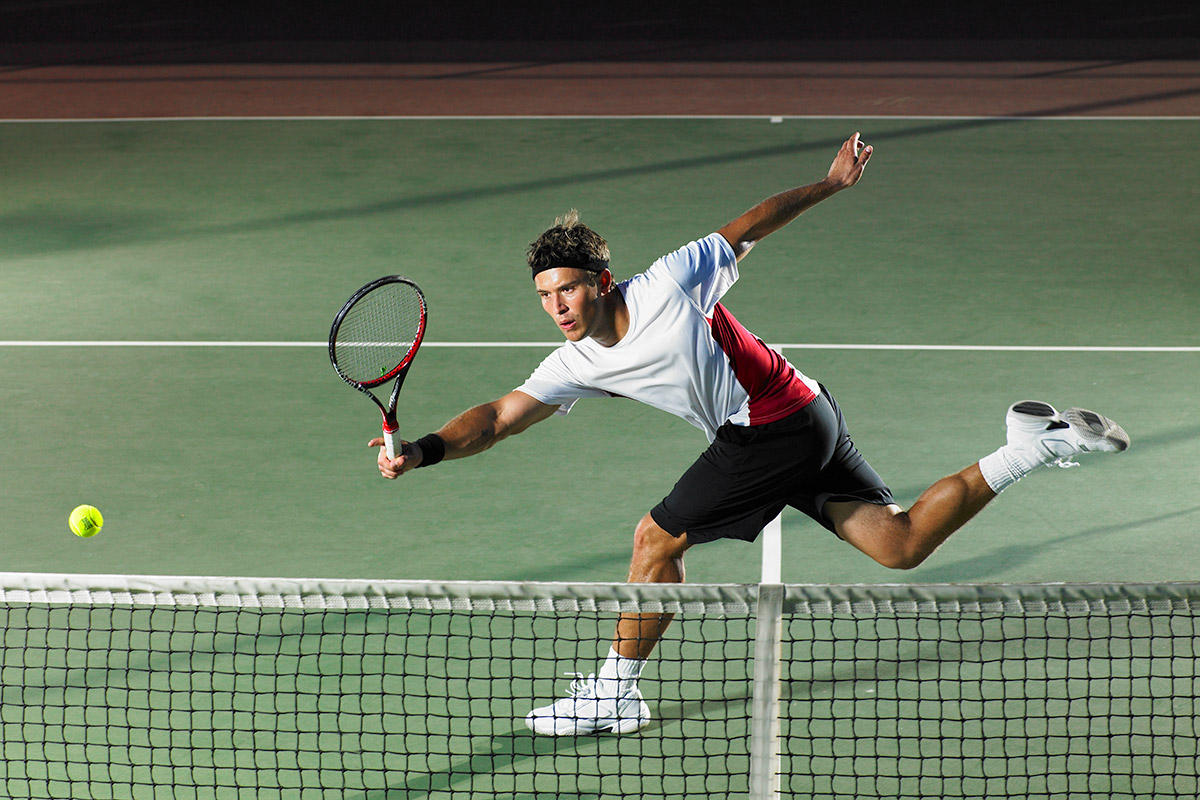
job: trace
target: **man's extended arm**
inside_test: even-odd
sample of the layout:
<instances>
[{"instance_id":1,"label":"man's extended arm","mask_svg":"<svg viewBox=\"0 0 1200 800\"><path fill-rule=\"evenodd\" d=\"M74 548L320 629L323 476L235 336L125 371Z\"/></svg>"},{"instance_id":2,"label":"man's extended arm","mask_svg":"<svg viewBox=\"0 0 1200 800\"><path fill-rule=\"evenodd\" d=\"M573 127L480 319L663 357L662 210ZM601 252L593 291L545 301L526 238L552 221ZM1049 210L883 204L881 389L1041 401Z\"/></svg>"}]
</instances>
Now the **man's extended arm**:
<instances>
[{"instance_id":1,"label":"man's extended arm","mask_svg":"<svg viewBox=\"0 0 1200 800\"><path fill-rule=\"evenodd\" d=\"M872 152L872 146L862 146L859 140L860 133L855 133L840 149L831 166L827 177L820 182L782 192L766 199L723 227L718 231L731 245L739 261L759 240L789 223L809 208L839 191L852 186L860 179Z\"/></svg>"},{"instance_id":2,"label":"man's extended arm","mask_svg":"<svg viewBox=\"0 0 1200 800\"><path fill-rule=\"evenodd\" d=\"M449 421L436 434L445 444L444 460L462 458L482 452L504 438L521 432L530 426L553 415L559 406L547 405L520 391L514 391L496 400L471 408ZM393 459L387 459L382 437L370 440L368 446L379 448L378 463L381 474L386 478L393 479L420 465L423 456L420 447L406 441L402 443L401 452Z\"/></svg>"}]
</instances>

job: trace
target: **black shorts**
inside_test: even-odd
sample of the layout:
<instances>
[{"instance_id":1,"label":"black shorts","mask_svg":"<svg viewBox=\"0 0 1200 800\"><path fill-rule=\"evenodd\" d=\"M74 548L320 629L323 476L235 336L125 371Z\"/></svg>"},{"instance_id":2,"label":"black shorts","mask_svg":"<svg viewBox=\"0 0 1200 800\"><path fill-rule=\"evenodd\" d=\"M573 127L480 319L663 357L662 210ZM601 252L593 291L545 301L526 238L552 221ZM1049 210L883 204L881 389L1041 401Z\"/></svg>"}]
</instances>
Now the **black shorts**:
<instances>
[{"instance_id":1,"label":"black shorts","mask_svg":"<svg viewBox=\"0 0 1200 800\"><path fill-rule=\"evenodd\" d=\"M835 530L823 511L827 502L860 500L883 505L894 503L893 494L851 441L845 419L831 395L822 387L821 394L808 406L782 420L757 426L722 425L711 445L683 475L667 497L650 511L655 522L674 536L686 532L691 544L726 538L753 541L765 525L787 506L797 508L831 531Z\"/></svg>"}]
</instances>

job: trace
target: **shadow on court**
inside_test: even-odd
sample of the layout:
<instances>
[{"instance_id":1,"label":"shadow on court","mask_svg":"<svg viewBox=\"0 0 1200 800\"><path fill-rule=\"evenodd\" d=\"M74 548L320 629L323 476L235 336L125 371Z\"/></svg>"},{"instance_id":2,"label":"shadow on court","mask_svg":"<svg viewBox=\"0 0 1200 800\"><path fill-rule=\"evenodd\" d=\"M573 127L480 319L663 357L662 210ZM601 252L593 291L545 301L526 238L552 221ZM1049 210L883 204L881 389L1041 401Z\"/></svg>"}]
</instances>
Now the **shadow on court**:
<instances>
[{"instance_id":1,"label":"shadow on court","mask_svg":"<svg viewBox=\"0 0 1200 800\"><path fill-rule=\"evenodd\" d=\"M469 757L456 760L440 771L410 775L402 786L393 786L383 792L372 792L363 795L364 800L396 800L447 791L457 784L474 780L479 776L496 772L507 773L512 766L537 757L579 754L580 750L595 749L598 737L539 737L522 728L514 728L512 732L491 737L489 749L482 749ZM591 800L599 795L555 792L557 797L572 800ZM513 797L536 796L531 793Z\"/></svg>"},{"instance_id":2,"label":"shadow on court","mask_svg":"<svg viewBox=\"0 0 1200 800\"><path fill-rule=\"evenodd\" d=\"M334 208L326 207L237 222L189 227L165 222L154 228L143 222L131 226L108 217L112 207L106 208L97 218L42 221L29 228L30 214L0 216L0 234L10 255L30 255L65 250L76 250L256 233L430 208L532 193L565 186L579 186L606 181L641 180L650 175L692 170L812 152L830 154L842 144L841 136L766 147L593 170L489 186L479 184L468 188L400 196L393 199ZM1009 118L928 119L880 133L866 132L868 140L877 143L933 135L983 129L1015 122ZM1083 104L1065 105L1044 109L1029 116L1051 117L1085 114L1123 106L1133 102L1200 96L1199 88Z\"/></svg>"},{"instance_id":3,"label":"shadow on court","mask_svg":"<svg viewBox=\"0 0 1200 800\"><path fill-rule=\"evenodd\" d=\"M410 775L403 785L394 786L382 792L370 792L362 795L363 800L396 800L447 791L456 785L492 773L510 774L513 766L538 758L561 756L580 756L637 759L637 754L601 754L596 752L604 745L618 740L631 743L667 725L677 724L685 720L709 720L747 705L752 700L748 692L730 694L723 698L678 702L664 701L652 702L654 721L640 733L618 737L607 735L575 737L568 736L556 737L535 735L520 724L511 731L490 737L490 745L450 763L444 770ZM601 795L590 793L558 792L553 796L570 800L591 800ZM517 794L512 797L531 797L535 794Z\"/></svg>"},{"instance_id":4,"label":"shadow on court","mask_svg":"<svg viewBox=\"0 0 1200 800\"><path fill-rule=\"evenodd\" d=\"M985 578L994 573L998 565L1007 571L1016 566L1027 566L1038 562L1041 558L1040 553L1049 548L1078 540L1092 540L1110 534L1126 534L1143 526L1163 522L1180 520L1195 515L1200 515L1200 505L1190 508L1127 522L1097 526L1073 533L1042 540L1038 546L1031 546L1027 543L1008 545L975 557L921 570L921 581L934 583L947 582L971 582Z\"/></svg>"}]
</instances>

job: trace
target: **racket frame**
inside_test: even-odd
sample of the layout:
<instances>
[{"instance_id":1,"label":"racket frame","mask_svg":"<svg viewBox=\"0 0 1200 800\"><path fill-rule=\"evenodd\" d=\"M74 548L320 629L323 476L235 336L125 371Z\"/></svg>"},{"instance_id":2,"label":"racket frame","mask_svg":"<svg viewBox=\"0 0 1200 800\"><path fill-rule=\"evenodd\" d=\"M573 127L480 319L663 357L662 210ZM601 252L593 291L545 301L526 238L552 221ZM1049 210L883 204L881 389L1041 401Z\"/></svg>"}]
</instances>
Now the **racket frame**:
<instances>
[{"instance_id":1,"label":"racket frame","mask_svg":"<svg viewBox=\"0 0 1200 800\"><path fill-rule=\"evenodd\" d=\"M427 323L427 305L423 292L413 280L397 275L389 275L374 280L357 290L346 302L336 316L330 330L329 343L329 355L331 363L341 379L370 398L380 410L383 418L383 432L388 458L394 458L396 454L395 437L398 427L396 409L399 394L409 369L423 339ZM413 289L420 303L420 317L417 332L411 345L401 362L389 371L368 381L358 381L347 375L338 364L336 357L337 337L341 324L354 305L371 292L383 286L396 283L405 283ZM388 405L384 405L371 390L384 384L391 379L395 380Z\"/></svg>"}]
</instances>

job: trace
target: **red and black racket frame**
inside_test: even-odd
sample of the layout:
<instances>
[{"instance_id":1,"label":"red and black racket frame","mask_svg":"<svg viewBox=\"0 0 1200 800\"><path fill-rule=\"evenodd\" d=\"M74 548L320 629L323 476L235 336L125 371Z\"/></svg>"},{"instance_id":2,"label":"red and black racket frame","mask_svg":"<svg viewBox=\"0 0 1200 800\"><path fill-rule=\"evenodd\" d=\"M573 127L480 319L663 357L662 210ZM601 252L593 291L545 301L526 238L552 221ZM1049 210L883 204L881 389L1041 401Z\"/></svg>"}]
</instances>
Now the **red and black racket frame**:
<instances>
[{"instance_id":1,"label":"red and black racket frame","mask_svg":"<svg viewBox=\"0 0 1200 800\"><path fill-rule=\"evenodd\" d=\"M336 316L331 328L329 343L329 356L334 369L343 380L370 398L380 410L383 418L383 429L386 434L394 434L398 428L395 410L399 394L409 369L423 339L427 321L427 308L423 294L416 283L402 276L392 275L377 279L363 286L348 300ZM394 283L406 283L414 289L420 301L420 320L413 343L402 361L391 370L369 381L358 381L351 378L342 371L337 362L335 352L338 330L344 318L358 301L371 292L385 285ZM384 384L393 377L395 381L388 406L384 406L370 390Z\"/></svg>"}]
</instances>

